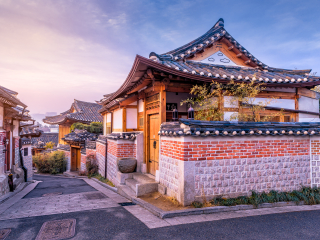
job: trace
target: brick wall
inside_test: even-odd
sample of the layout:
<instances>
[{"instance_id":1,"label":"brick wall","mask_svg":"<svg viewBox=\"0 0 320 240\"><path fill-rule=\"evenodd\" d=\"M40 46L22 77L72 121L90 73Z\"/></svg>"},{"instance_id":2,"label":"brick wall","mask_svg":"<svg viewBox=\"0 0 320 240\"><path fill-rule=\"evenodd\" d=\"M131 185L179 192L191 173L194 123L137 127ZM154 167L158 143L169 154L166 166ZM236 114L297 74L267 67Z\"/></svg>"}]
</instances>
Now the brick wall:
<instances>
[{"instance_id":1,"label":"brick wall","mask_svg":"<svg viewBox=\"0 0 320 240\"><path fill-rule=\"evenodd\" d=\"M231 197L248 194L252 189L259 192L272 190L285 191L290 191L301 188L301 186L320 186L320 141L316 140L310 140L310 137L269 137L265 138L261 137L237 137L231 138L215 137L208 137L200 139L195 137L161 137L160 158L159 166L160 176L160 183L167 187L168 195L177 197L179 201L185 204L189 204L195 200L201 200L201 195L204 194L209 197L220 196ZM310 160L310 148L312 155L312 163Z\"/></svg>"},{"instance_id":2,"label":"brick wall","mask_svg":"<svg viewBox=\"0 0 320 240\"><path fill-rule=\"evenodd\" d=\"M116 141L108 141L108 152L114 156L119 157L136 157L136 145L132 142L124 143L120 143Z\"/></svg>"},{"instance_id":3,"label":"brick wall","mask_svg":"<svg viewBox=\"0 0 320 240\"><path fill-rule=\"evenodd\" d=\"M184 161L191 161L214 160L224 159L251 158L271 157L294 156L299 156L308 155L310 147L309 139L298 140L290 139L285 140L259 140L237 141L205 141L183 142L168 140L163 140L162 143L161 154L165 156L172 157ZM319 150L320 148L320 142L319 144Z\"/></svg>"},{"instance_id":4,"label":"brick wall","mask_svg":"<svg viewBox=\"0 0 320 240\"><path fill-rule=\"evenodd\" d=\"M20 158L19 143L19 139L20 139L19 137L15 137L15 145L14 143L15 151L15 165L19 167L21 167Z\"/></svg>"}]
</instances>

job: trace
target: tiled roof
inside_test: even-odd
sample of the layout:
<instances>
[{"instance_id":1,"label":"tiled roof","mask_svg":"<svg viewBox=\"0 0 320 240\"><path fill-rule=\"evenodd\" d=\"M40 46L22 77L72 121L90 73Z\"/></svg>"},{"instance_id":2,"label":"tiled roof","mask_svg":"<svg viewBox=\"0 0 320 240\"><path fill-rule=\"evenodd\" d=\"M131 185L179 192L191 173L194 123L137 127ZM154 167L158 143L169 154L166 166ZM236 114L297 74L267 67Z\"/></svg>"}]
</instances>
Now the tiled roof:
<instances>
[{"instance_id":1,"label":"tiled roof","mask_svg":"<svg viewBox=\"0 0 320 240\"><path fill-rule=\"evenodd\" d=\"M32 140L32 145L39 148L44 147L46 143L51 142L55 143L56 147L58 143L58 133L42 133L40 137L32 137L31 142Z\"/></svg>"},{"instance_id":2,"label":"tiled roof","mask_svg":"<svg viewBox=\"0 0 320 240\"><path fill-rule=\"evenodd\" d=\"M61 138L65 141L69 143L75 142L82 143L83 143L88 140L90 141L94 141L98 139L98 135L93 133L88 132L85 130L75 130L68 134L66 134L64 138Z\"/></svg>"},{"instance_id":3,"label":"tiled roof","mask_svg":"<svg viewBox=\"0 0 320 240\"><path fill-rule=\"evenodd\" d=\"M43 131L39 130L38 127L39 126L27 126L23 127L20 133L20 136L26 136L24 137L33 136L37 136L37 137L43 134Z\"/></svg>"},{"instance_id":4,"label":"tiled roof","mask_svg":"<svg viewBox=\"0 0 320 240\"><path fill-rule=\"evenodd\" d=\"M206 33L193 41L181 47L163 54L150 53L149 57L154 60L168 67L188 73L214 78L231 79L247 81L255 80L259 82L270 83L288 83L311 82L320 81L320 77L310 76L309 74L312 70L293 70L273 68L268 66L260 61L241 45L225 30L223 19L219 19L217 23ZM233 46L239 50L241 54L254 63L258 67L241 67L243 66L236 67L221 65L210 64L192 61L187 61L197 53L204 51L208 47L212 46L212 44L224 38L234 45Z\"/></svg>"},{"instance_id":5,"label":"tiled roof","mask_svg":"<svg viewBox=\"0 0 320 240\"><path fill-rule=\"evenodd\" d=\"M183 136L208 137L209 136L213 137L222 136L263 136L284 135L301 136L316 135L320 135L320 122L313 123L307 122L290 122L286 123L272 122L240 122L218 121L204 121L184 119L179 119L179 122L168 122L162 123L160 128L159 135L164 136L176 137Z\"/></svg>"},{"instance_id":6,"label":"tiled roof","mask_svg":"<svg viewBox=\"0 0 320 240\"><path fill-rule=\"evenodd\" d=\"M0 86L0 101L11 106L12 107L20 106L24 108L28 107L23 103L16 97L17 93L4 87Z\"/></svg>"},{"instance_id":7,"label":"tiled roof","mask_svg":"<svg viewBox=\"0 0 320 240\"><path fill-rule=\"evenodd\" d=\"M49 124L59 124L64 122L67 120L71 120L75 122L89 123L94 122L102 122L102 117L100 113L98 113L102 106L96 103L84 102L85 101L74 100L74 102L69 110L66 111L60 114L61 115L47 117L42 121Z\"/></svg>"}]
</instances>

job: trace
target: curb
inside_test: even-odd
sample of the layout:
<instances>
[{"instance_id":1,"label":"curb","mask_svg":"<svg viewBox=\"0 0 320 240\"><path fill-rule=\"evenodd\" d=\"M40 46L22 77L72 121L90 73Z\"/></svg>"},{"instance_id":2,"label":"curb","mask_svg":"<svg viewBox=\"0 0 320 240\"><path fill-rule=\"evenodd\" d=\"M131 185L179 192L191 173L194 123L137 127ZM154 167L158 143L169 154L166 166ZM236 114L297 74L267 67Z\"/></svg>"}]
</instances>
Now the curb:
<instances>
[{"instance_id":1,"label":"curb","mask_svg":"<svg viewBox=\"0 0 320 240\"><path fill-rule=\"evenodd\" d=\"M0 204L4 203L6 201L10 198L14 196L18 193L20 192L30 184L33 182L24 182L20 184L16 189L16 191L7 193L7 194L0 198Z\"/></svg>"},{"instance_id":2,"label":"curb","mask_svg":"<svg viewBox=\"0 0 320 240\"><path fill-rule=\"evenodd\" d=\"M102 182L95 178L89 178L92 180L107 188L112 191L116 193L118 192L118 189L115 187L113 187L107 184Z\"/></svg>"}]
</instances>

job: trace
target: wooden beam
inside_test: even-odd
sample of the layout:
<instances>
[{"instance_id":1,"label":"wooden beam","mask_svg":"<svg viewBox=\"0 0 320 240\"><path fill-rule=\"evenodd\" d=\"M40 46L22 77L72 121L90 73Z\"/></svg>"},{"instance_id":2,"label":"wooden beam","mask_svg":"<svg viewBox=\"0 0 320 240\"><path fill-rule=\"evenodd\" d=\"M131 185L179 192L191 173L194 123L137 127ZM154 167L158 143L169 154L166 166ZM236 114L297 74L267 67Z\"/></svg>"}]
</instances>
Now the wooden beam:
<instances>
[{"instance_id":1,"label":"wooden beam","mask_svg":"<svg viewBox=\"0 0 320 240\"><path fill-rule=\"evenodd\" d=\"M243 54L241 53L240 53L235 56L239 58L242 57Z\"/></svg>"},{"instance_id":2,"label":"wooden beam","mask_svg":"<svg viewBox=\"0 0 320 240\"><path fill-rule=\"evenodd\" d=\"M232 46L228 47L229 52L230 51L234 48L233 44Z\"/></svg>"},{"instance_id":3,"label":"wooden beam","mask_svg":"<svg viewBox=\"0 0 320 240\"><path fill-rule=\"evenodd\" d=\"M123 108L122 110L123 112L122 117L123 115L122 127L122 131L125 132L127 131L126 126L126 121L127 123L126 118L126 114L127 116L126 112L126 108Z\"/></svg>"},{"instance_id":4,"label":"wooden beam","mask_svg":"<svg viewBox=\"0 0 320 240\"><path fill-rule=\"evenodd\" d=\"M138 95L135 95L131 97L120 102L119 103L120 106L127 106L127 105L132 103L138 100Z\"/></svg>"},{"instance_id":5,"label":"wooden beam","mask_svg":"<svg viewBox=\"0 0 320 240\"><path fill-rule=\"evenodd\" d=\"M295 110L299 110L299 100L298 102L299 97L298 92L299 92L299 88L296 88L295 101ZM295 122L299 122L299 113L294 113Z\"/></svg>"},{"instance_id":6,"label":"wooden beam","mask_svg":"<svg viewBox=\"0 0 320 240\"><path fill-rule=\"evenodd\" d=\"M269 98L274 97L278 99L295 99L296 93L280 92L264 91L262 92L260 92L257 96L257 97L262 98Z\"/></svg>"},{"instance_id":7,"label":"wooden beam","mask_svg":"<svg viewBox=\"0 0 320 240\"><path fill-rule=\"evenodd\" d=\"M248 60L243 63L248 64L251 62L251 61L252 60Z\"/></svg>"},{"instance_id":8,"label":"wooden beam","mask_svg":"<svg viewBox=\"0 0 320 240\"><path fill-rule=\"evenodd\" d=\"M192 88L184 87L174 87L168 86L167 88L167 92L175 92L186 93L190 93L190 89Z\"/></svg>"}]
</instances>

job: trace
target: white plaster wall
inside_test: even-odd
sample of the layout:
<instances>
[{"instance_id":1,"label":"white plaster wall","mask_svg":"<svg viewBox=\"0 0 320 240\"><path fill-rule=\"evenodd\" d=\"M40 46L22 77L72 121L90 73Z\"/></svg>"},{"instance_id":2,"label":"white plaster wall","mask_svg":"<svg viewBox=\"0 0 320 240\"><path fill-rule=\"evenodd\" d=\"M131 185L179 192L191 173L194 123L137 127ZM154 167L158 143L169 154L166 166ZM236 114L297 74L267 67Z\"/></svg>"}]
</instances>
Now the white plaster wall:
<instances>
[{"instance_id":1,"label":"white plaster wall","mask_svg":"<svg viewBox=\"0 0 320 240\"><path fill-rule=\"evenodd\" d=\"M138 102L138 111L140 112L144 112L144 101L140 99Z\"/></svg>"},{"instance_id":2,"label":"white plaster wall","mask_svg":"<svg viewBox=\"0 0 320 240\"><path fill-rule=\"evenodd\" d=\"M0 128L3 128L3 124L4 110L3 106L0 106Z\"/></svg>"},{"instance_id":3,"label":"white plaster wall","mask_svg":"<svg viewBox=\"0 0 320 240\"><path fill-rule=\"evenodd\" d=\"M302 96L298 99L299 105L299 110L309 111L314 112L319 112L319 100L306 97Z\"/></svg>"},{"instance_id":4,"label":"white plaster wall","mask_svg":"<svg viewBox=\"0 0 320 240\"><path fill-rule=\"evenodd\" d=\"M111 113L107 113L106 116L106 122L111 122Z\"/></svg>"},{"instance_id":5,"label":"white plaster wall","mask_svg":"<svg viewBox=\"0 0 320 240\"><path fill-rule=\"evenodd\" d=\"M268 104L267 105L267 106L283 108L291 109L295 109L295 100L293 99L276 99L270 102L272 103ZM259 102L266 103L268 100L265 98L256 98L253 104L258 104Z\"/></svg>"},{"instance_id":6,"label":"white plaster wall","mask_svg":"<svg viewBox=\"0 0 320 240\"><path fill-rule=\"evenodd\" d=\"M106 126L107 118L107 114L104 114L103 117L103 135L106 135Z\"/></svg>"},{"instance_id":7,"label":"white plaster wall","mask_svg":"<svg viewBox=\"0 0 320 240\"><path fill-rule=\"evenodd\" d=\"M13 130L13 137L18 137L19 135L19 121L17 120L13 120L14 129Z\"/></svg>"},{"instance_id":8,"label":"white plaster wall","mask_svg":"<svg viewBox=\"0 0 320 240\"><path fill-rule=\"evenodd\" d=\"M301 96L298 101L299 101L299 110L301 110L313 112L318 112L319 114L319 101L318 99L314 99L302 96ZM301 113L299 113L299 122L320 122L320 120L319 116Z\"/></svg>"},{"instance_id":9,"label":"white plaster wall","mask_svg":"<svg viewBox=\"0 0 320 240\"><path fill-rule=\"evenodd\" d=\"M126 120L126 128L129 129L136 129L137 127L137 109L133 108L127 108L126 111L127 111L126 114L127 119Z\"/></svg>"},{"instance_id":10,"label":"white plaster wall","mask_svg":"<svg viewBox=\"0 0 320 240\"><path fill-rule=\"evenodd\" d=\"M182 105L182 107L180 103L182 102L182 101L187 99L191 97L192 96L188 93L178 93L178 95L177 96L175 92L167 92L166 95L166 102L169 103L177 103L178 111L179 112L187 112L187 109L186 104Z\"/></svg>"},{"instance_id":11,"label":"white plaster wall","mask_svg":"<svg viewBox=\"0 0 320 240\"><path fill-rule=\"evenodd\" d=\"M234 97L230 96L224 96L224 107L231 108L237 108L238 106L238 101L234 100Z\"/></svg>"},{"instance_id":12,"label":"white plaster wall","mask_svg":"<svg viewBox=\"0 0 320 240\"><path fill-rule=\"evenodd\" d=\"M224 121L230 121L230 117L234 114L236 115L239 113L235 112L225 112L224 115ZM236 119L232 119L232 121L236 121Z\"/></svg>"},{"instance_id":13,"label":"white plaster wall","mask_svg":"<svg viewBox=\"0 0 320 240\"><path fill-rule=\"evenodd\" d=\"M123 109L117 109L119 110L115 110L113 113L113 129L122 129L122 123L123 113Z\"/></svg>"}]
</instances>

